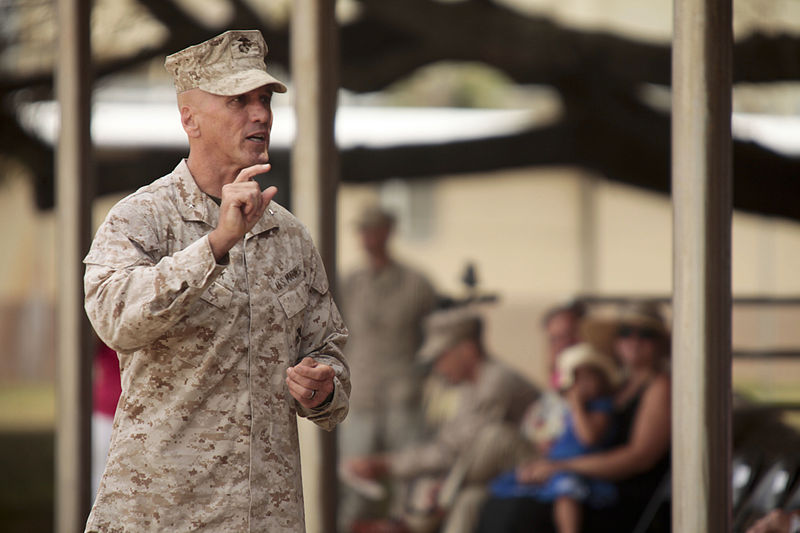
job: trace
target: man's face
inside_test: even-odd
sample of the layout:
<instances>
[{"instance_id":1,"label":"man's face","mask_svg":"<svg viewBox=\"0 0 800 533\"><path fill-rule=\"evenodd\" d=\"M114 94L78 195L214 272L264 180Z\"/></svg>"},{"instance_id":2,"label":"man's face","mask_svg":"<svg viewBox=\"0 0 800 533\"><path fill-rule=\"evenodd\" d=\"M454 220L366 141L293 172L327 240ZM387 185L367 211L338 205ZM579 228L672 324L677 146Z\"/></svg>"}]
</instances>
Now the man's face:
<instances>
[{"instance_id":1,"label":"man's face","mask_svg":"<svg viewBox=\"0 0 800 533\"><path fill-rule=\"evenodd\" d=\"M239 95L229 96L206 94L201 106L196 111L200 128L200 141L203 149L220 168L240 170L253 165L266 163L269 159L268 150L273 117L271 106L272 91L266 85Z\"/></svg>"},{"instance_id":2,"label":"man's face","mask_svg":"<svg viewBox=\"0 0 800 533\"><path fill-rule=\"evenodd\" d=\"M581 365L574 369L574 382L573 387L579 389L579 395L585 401L593 400L600 397L606 391L606 383L604 375L601 370L590 365Z\"/></svg>"},{"instance_id":3,"label":"man's face","mask_svg":"<svg viewBox=\"0 0 800 533\"><path fill-rule=\"evenodd\" d=\"M452 384L457 384L462 383L468 380L471 374L474 364L477 359L477 345L475 341L471 339L465 339L444 351L437 359L434 365L434 372Z\"/></svg>"},{"instance_id":4,"label":"man's face","mask_svg":"<svg viewBox=\"0 0 800 533\"><path fill-rule=\"evenodd\" d=\"M386 252L387 245L391 232L391 226L387 225L379 225L360 229L360 234L362 246L366 253L372 256Z\"/></svg>"},{"instance_id":5,"label":"man's face","mask_svg":"<svg viewBox=\"0 0 800 533\"><path fill-rule=\"evenodd\" d=\"M579 341L578 329L579 321L572 313L566 312L555 314L546 325L546 333L550 363L554 364L559 354L567 348L575 344Z\"/></svg>"}]
</instances>

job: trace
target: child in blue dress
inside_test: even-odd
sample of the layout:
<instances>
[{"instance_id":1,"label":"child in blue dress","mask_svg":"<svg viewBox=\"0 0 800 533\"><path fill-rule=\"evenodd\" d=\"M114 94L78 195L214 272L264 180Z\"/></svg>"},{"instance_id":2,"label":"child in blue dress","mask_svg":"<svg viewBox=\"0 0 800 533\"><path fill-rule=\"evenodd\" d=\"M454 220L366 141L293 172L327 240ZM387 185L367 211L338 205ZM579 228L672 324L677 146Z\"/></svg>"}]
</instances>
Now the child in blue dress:
<instances>
[{"instance_id":1,"label":"child in blue dress","mask_svg":"<svg viewBox=\"0 0 800 533\"><path fill-rule=\"evenodd\" d=\"M565 401L564 430L555 440L547 453L548 460L560 460L598 451L610 446L613 436L613 416L614 406L611 394L619 382L619 373L616 363L609 357L599 352L590 345L583 343L567 349L560 356L558 362L560 378L559 386ZM559 533L576 533L580 530L582 515L582 505L601 508L615 503L617 498L616 487L610 482L586 478L571 472L557 472L544 482L535 484L518 482L516 472L512 471L495 478L490 487L493 497L506 498L530 497L539 501L553 503L554 522Z\"/></svg>"}]
</instances>

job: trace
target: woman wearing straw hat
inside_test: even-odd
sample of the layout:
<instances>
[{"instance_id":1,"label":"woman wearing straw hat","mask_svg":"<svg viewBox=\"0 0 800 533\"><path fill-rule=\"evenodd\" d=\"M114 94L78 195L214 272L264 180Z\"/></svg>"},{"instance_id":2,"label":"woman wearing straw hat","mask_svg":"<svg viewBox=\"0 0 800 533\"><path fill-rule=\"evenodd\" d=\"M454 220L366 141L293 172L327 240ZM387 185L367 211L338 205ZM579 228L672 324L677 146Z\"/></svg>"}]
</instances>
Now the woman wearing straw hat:
<instances>
[{"instance_id":1,"label":"woman wearing straw hat","mask_svg":"<svg viewBox=\"0 0 800 533\"><path fill-rule=\"evenodd\" d=\"M559 472L569 472L592 478L614 482L618 491L618 504L604 509L586 508L582 531L587 533L628 532L632 530L656 487L669 471L669 447L671 435L670 380L667 368L669 349L669 333L656 304L636 303L623 309L617 322L614 349L627 375L626 380L615 395L615 406L617 435L616 444L607 450L562 460L537 460L521 465L517 470L517 479L522 482L543 483ZM538 502L531 498L491 498L483 509L479 533L550 533L556 531L552 518L552 505Z\"/></svg>"}]
</instances>

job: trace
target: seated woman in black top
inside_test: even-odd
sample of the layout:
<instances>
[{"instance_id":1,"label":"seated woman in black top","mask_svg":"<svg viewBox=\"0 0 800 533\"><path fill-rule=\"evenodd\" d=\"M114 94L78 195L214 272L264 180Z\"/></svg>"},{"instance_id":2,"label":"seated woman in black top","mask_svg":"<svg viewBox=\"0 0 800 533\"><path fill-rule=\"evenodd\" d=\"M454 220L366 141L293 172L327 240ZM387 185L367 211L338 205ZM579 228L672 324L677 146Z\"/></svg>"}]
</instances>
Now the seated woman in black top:
<instances>
[{"instance_id":1,"label":"seated woman in black top","mask_svg":"<svg viewBox=\"0 0 800 533\"><path fill-rule=\"evenodd\" d=\"M620 317L614 349L629 377L615 397L618 443L609 450L560 461L535 460L520 466L517 471L518 479L524 482L543 482L558 472L573 472L581 475L615 482L618 490L618 503L612 507L601 509L585 508L582 531L586 533L627 533L631 531L656 487L669 470L669 450L671 435L670 378L666 369L669 350L669 334L655 305L636 304L624 310ZM552 533L556 531L552 517L552 506L527 498L492 498L484 506L478 531L482 533Z\"/></svg>"}]
</instances>

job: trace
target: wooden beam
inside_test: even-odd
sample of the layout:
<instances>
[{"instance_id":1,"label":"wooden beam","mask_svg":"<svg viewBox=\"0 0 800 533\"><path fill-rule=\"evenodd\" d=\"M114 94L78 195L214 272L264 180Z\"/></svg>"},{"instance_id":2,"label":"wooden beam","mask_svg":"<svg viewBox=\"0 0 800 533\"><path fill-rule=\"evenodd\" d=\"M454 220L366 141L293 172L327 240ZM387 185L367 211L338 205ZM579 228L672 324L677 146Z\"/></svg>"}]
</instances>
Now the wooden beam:
<instances>
[{"instance_id":1,"label":"wooden beam","mask_svg":"<svg viewBox=\"0 0 800 533\"><path fill-rule=\"evenodd\" d=\"M61 112L60 131L56 161L56 200L58 227L59 288L58 299L58 351L56 461L56 532L73 533L84 529L91 503L90 485L91 455L91 357L94 351L92 330L83 309L83 258L90 245L92 184L90 124L91 75L90 24L91 1L87 0L58 0L59 29L56 89Z\"/></svg>"},{"instance_id":2,"label":"wooden beam","mask_svg":"<svg viewBox=\"0 0 800 533\"><path fill-rule=\"evenodd\" d=\"M674 214L673 420L672 456L673 460L673 532L729 533L731 525L731 219L731 80L732 8L730 0L676 0L674 6L672 156L672 174Z\"/></svg>"},{"instance_id":3,"label":"wooden beam","mask_svg":"<svg viewBox=\"0 0 800 533\"><path fill-rule=\"evenodd\" d=\"M293 4L291 40L291 66L297 129L292 155L292 205L294 213L307 225L324 261L332 288L336 277L336 194L339 178L339 162L334 135L334 127L338 82L338 36L334 12L335 0L296 0ZM337 478L336 473L336 432L324 432L302 420L300 429L307 527L308 533L322 533L336 531Z\"/></svg>"}]
</instances>

